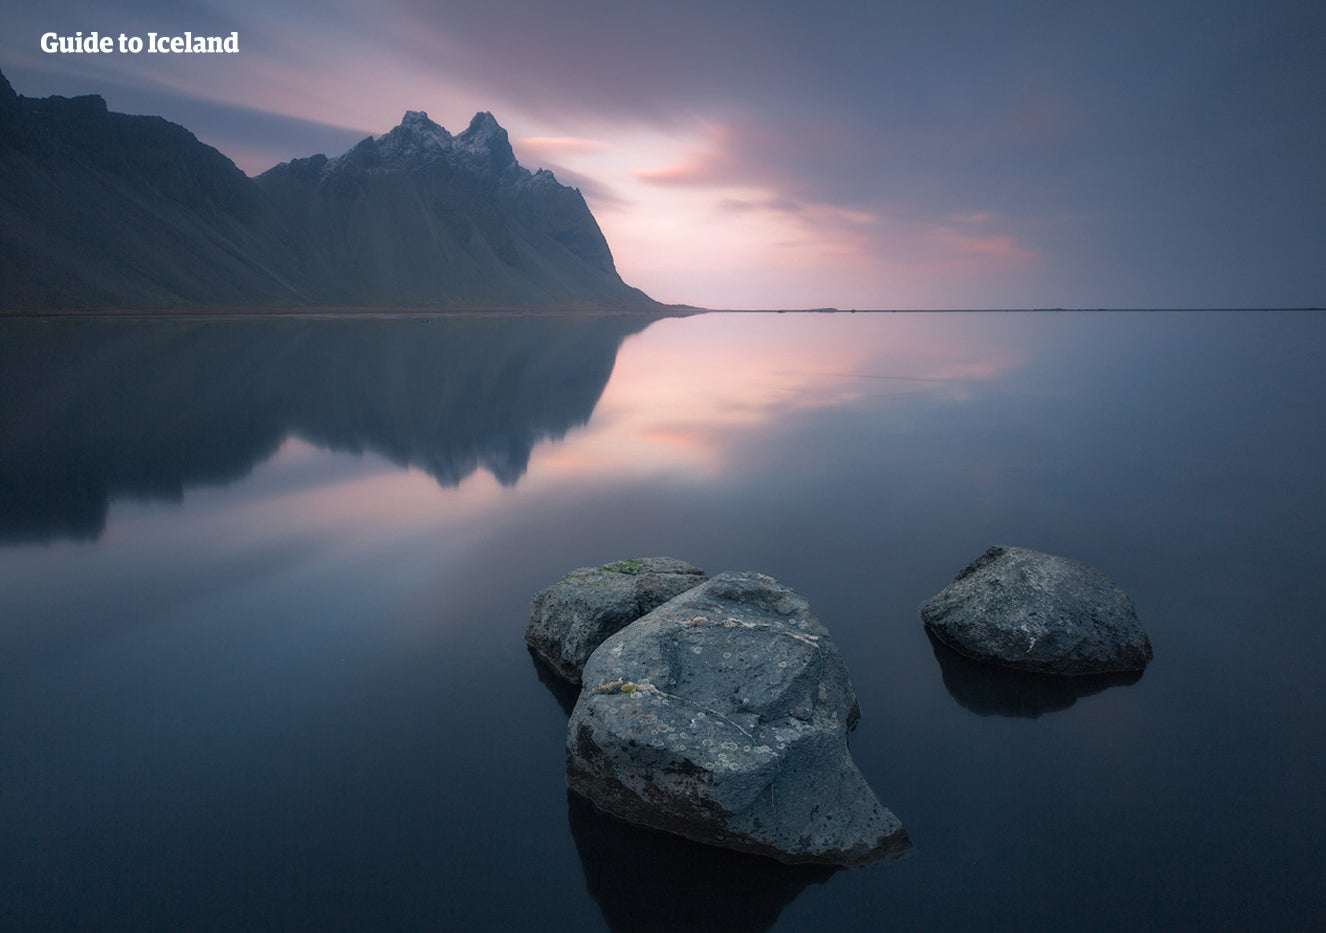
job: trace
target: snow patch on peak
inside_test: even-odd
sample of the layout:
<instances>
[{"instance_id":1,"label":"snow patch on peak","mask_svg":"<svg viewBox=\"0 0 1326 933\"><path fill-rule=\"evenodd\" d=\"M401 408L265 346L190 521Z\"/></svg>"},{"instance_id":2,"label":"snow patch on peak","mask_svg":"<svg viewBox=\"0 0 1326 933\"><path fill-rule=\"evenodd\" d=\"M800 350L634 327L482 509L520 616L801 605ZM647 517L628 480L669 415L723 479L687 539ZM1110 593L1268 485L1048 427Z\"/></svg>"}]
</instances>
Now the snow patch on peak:
<instances>
[{"instance_id":1,"label":"snow patch on peak","mask_svg":"<svg viewBox=\"0 0 1326 933\"><path fill-rule=\"evenodd\" d=\"M516 166L516 160L510 145L507 133L489 112L481 111L472 119L468 128L453 139L453 152L474 171L484 174L491 173L500 174Z\"/></svg>"},{"instance_id":2,"label":"snow patch on peak","mask_svg":"<svg viewBox=\"0 0 1326 933\"><path fill-rule=\"evenodd\" d=\"M383 135L365 139L344 154L328 160L322 171L323 178L348 172L364 172L378 174L425 170L440 163L487 178L501 178L511 185L529 176L529 172L519 165L510 144L507 132L488 111L481 111L476 114L465 131L455 136L429 118L425 111L407 110L398 125ZM545 171L539 181L540 185L557 184L551 174Z\"/></svg>"},{"instance_id":3,"label":"snow patch on peak","mask_svg":"<svg viewBox=\"0 0 1326 933\"><path fill-rule=\"evenodd\" d=\"M401 123L390 131L374 140L379 167L402 166L418 162L432 162L445 158L452 145L453 137L446 129L430 120L425 111L407 111Z\"/></svg>"}]
</instances>

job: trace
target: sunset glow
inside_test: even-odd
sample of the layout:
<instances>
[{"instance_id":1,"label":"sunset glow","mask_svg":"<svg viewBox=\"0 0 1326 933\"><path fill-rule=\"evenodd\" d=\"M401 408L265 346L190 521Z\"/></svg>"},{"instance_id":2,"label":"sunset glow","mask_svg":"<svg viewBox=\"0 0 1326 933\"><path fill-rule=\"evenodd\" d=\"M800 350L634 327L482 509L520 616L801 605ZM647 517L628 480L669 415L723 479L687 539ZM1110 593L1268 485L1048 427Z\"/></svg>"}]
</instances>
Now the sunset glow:
<instances>
[{"instance_id":1,"label":"sunset glow","mask_svg":"<svg viewBox=\"0 0 1326 933\"><path fill-rule=\"evenodd\" d=\"M884 408L926 397L958 405L969 396L969 385L988 381L1021 364L1027 350L990 337L991 329L972 319L964 334L952 319L928 320L919 316L837 316L789 315L759 320L743 315L715 315L658 323L623 344L613 376L587 428L534 451L530 482L537 485L563 473L582 477L587 472L609 476L632 472L716 475L728 467L727 459L747 438L792 415L853 404L867 397Z\"/></svg>"},{"instance_id":2,"label":"sunset glow","mask_svg":"<svg viewBox=\"0 0 1326 933\"><path fill-rule=\"evenodd\" d=\"M0 64L20 95L101 93L115 111L159 114L188 128L253 174L295 157L343 152L364 136L386 133L412 108L457 132L481 109L495 114L527 169L550 168L562 182L580 188L606 235L623 278L661 301L719 308L899 308L1303 306L1326 302L1319 211L1312 210L1326 147L1312 89L1321 87L1319 7L1284 2L1212 12L1199 33L1173 4L1127 4L1107 19L1067 9L1052 17L966 5L956 16L919 3L873 12L837 3L813 16L799 5L772 4L756 19L704 4L552 4L515 0L490 9L389 0L372 8L335 2L311 18L258 2L182 5L145 0L111 9L77 2L37 11L9 7L0 19ZM36 37L48 30L239 32L242 51L234 56L51 55L41 52ZM1226 86L1227 62L1240 61L1237 94Z\"/></svg>"}]
</instances>

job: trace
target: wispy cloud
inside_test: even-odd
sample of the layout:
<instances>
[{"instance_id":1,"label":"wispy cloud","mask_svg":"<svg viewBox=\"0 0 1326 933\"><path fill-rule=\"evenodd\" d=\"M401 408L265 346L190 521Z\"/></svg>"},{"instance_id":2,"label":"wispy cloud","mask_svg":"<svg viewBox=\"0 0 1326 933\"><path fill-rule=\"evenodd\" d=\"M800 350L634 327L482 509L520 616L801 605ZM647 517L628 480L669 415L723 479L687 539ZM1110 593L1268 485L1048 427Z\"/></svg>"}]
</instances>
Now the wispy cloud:
<instances>
[{"instance_id":1,"label":"wispy cloud","mask_svg":"<svg viewBox=\"0 0 1326 933\"><path fill-rule=\"evenodd\" d=\"M996 261L1015 262L1025 262L1037 259L1040 255L1038 251L1020 243L1012 234L1001 232L996 218L990 212L982 212L952 219L951 223L934 225L927 230L929 239L952 254L954 258L966 258L977 257Z\"/></svg>"},{"instance_id":2,"label":"wispy cloud","mask_svg":"<svg viewBox=\"0 0 1326 933\"><path fill-rule=\"evenodd\" d=\"M536 157L556 157L567 153L576 154L600 153L610 148L610 144L602 140L582 137L560 136L529 136L517 140L516 144L523 152L527 152Z\"/></svg>"},{"instance_id":3,"label":"wispy cloud","mask_svg":"<svg viewBox=\"0 0 1326 933\"><path fill-rule=\"evenodd\" d=\"M586 193L627 279L667 299L713 305L814 304L957 306L1249 303L1320 304L1326 294L1319 198L1326 124L1315 118L1323 70L1315 38L1326 28L1326 5L1277 0L1258 5L1255 29L1242 3L1210 9L1197 29L1182 5L1137 2L1043 12L984 4L763 4L755 17L742 4L511 0L491 5L384 0L373 6L328 0L314 17L258 0L134 0L111 7L88 0L8 5L0 16L0 61L20 94L105 92L113 109L166 115L257 172L277 161L348 146L357 134L387 132L407 109L421 109L455 130L480 109L495 113L528 167L545 166ZM230 57L42 56L34 42L43 30L239 30L243 54Z\"/></svg>"}]
</instances>

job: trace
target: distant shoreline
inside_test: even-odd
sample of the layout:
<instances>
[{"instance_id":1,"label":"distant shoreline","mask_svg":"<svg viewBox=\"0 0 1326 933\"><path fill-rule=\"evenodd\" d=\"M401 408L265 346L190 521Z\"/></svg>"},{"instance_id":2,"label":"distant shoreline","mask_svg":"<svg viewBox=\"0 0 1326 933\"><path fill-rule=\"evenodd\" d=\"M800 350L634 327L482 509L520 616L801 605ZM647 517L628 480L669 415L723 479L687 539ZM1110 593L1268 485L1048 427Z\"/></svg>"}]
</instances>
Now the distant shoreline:
<instances>
[{"instance_id":1,"label":"distant shoreline","mask_svg":"<svg viewBox=\"0 0 1326 933\"><path fill-rule=\"evenodd\" d=\"M272 307L199 306L168 308L98 308L32 309L14 308L0 310L0 321L11 319L75 318L128 320L171 319L221 320L262 318L341 319L367 318L390 319L469 317L520 317L553 316L614 317L620 316L666 318L718 313L734 314L1029 314L1071 313L1076 314L1251 312L1326 312L1326 307L1126 308L1088 308L854 309L819 308L807 309L740 309L708 308L680 305L661 305L649 308L521 307L474 308L381 306Z\"/></svg>"},{"instance_id":2,"label":"distant shoreline","mask_svg":"<svg viewBox=\"0 0 1326 933\"><path fill-rule=\"evenodd\" d=\"M329 319L362 318L398 319L487 316L516 317L530 316L641 317L676 317L704 313L706 309L681 306L660 306L648 308L596 308L574 307L500 308L406 307L394 306L370 307L349 306L305 307L186 306L171 308L119 308L7 309L0 311L0 319L79 318L100 318L126 320L169 318L214 320L268 318L324 318Z\"/></svg>"}]
</instances>

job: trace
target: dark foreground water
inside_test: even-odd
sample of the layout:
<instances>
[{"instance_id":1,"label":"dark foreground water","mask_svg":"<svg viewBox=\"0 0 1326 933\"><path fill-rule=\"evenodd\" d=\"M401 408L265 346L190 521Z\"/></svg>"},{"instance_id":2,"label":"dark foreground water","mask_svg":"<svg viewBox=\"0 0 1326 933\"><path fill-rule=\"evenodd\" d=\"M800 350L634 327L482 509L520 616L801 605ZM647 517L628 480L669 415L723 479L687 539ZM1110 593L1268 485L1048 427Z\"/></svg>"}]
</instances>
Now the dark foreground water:
<instances>
[{"instance_id":1,"label":"dark foreground water","mask_svg":"<svg viewBox=\"0 0 1326 933\"><path fill-rule=\"evenodd\" d=\"M1326 913L1326 625L1326 314L711 315L659 321L569 318L0 323L0 929L475 929L480 930L1309 929ZM843 650L864 711L851 746L863 773L908 828L916 847L904 862L836 872L788 868L619 825L566 796L562 747L569 696L541 678L522 641L530 595L575 567L654 553L686 558L710 570L762 569L806 595ZM989 544L1018 544L1087 560L1132 595L1156 654L1136 683L1079 685L998 675L936 653L916 608Z\"/></svg>"}]
</instances>

